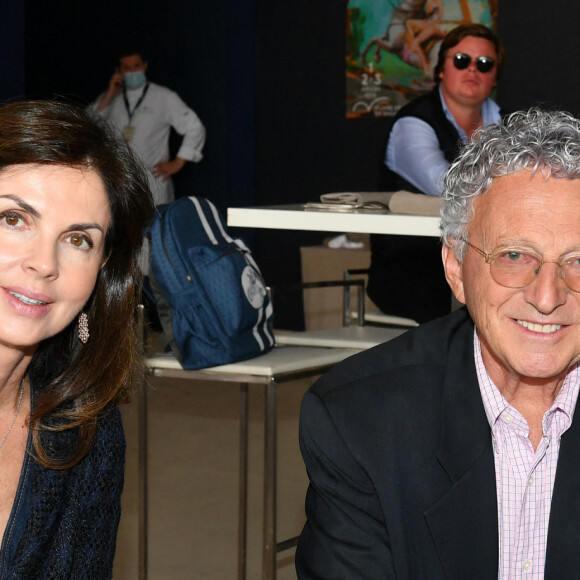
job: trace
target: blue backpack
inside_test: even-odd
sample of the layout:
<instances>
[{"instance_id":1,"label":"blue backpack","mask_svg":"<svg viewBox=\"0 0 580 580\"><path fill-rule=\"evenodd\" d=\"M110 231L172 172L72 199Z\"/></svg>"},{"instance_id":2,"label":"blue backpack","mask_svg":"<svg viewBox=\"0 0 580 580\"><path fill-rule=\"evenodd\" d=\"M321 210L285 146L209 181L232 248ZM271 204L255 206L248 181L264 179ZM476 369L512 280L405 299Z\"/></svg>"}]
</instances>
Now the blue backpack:
<instances>
[{"instance_id":1,"label":"blue backpack","mask_svg":"<svg viewBox=\"0 0 580 580\"><path fill-rule=\"evenodd\" d=\"M271 326L273 310L261 273L249 250L242 241L231 237L217 208L207 199L198 197L178 198L169 205L159 208L159 213L150 226L150 277L164 332L173 336L172 349L185 369L199 369L249 359L268 351L275 345ZM165 300L169 317L160 315Z\"/></svg>"}]
</instances>

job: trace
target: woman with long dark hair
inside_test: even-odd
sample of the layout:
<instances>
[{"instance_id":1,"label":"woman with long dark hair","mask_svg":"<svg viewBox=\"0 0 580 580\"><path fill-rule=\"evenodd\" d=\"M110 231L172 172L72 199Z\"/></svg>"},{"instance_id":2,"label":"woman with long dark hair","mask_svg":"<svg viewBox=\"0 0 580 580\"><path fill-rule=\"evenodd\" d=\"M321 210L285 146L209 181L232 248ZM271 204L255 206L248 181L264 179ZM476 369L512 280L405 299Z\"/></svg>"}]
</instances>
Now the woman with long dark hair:
<instances>
[{"instance_id":1,"label":"woman with long dark hair","mask_svg":"<svg viewBox=\"0 0 580 580\"><path fill-rule=\"evenodd\" d=\"M103 123L77 107L57 102L29 101L0 106L0 466L0 530L3 536L0 554L0 578L107 578L111 576L123 483L125 443L117 404L126 400L140 362L137 344L137 308L141 276L137 261L145 227L154 210L145 175L128 148Z\"/></svg>"}]
</instances>

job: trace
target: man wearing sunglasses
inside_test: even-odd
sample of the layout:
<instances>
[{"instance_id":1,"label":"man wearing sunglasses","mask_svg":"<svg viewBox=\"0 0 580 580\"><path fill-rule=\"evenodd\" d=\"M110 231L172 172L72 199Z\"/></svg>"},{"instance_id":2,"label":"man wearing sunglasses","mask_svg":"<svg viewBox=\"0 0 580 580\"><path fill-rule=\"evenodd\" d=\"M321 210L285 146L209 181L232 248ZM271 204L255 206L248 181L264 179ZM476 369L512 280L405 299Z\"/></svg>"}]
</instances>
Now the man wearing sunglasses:
<instances>
[{"instance_id":1,"label":"man wearing sunglasses","mask_svg":"<svg viewBox=\"0 0 580 580\"><path fill-rule=\"evenodd\" d=\"M300 445L311 482L306 501L307 522L296 551L298 579L498 580L558 580L578 578L580 566L580 417L575 417L580 384L580 121L567 113L532 110L509 115L502 124L489 125L465 149L444 177L441 227L443 265L453 293L467 307L415 328L392 341L350 358L325 375L306 393L301 410Z\"/></svg>"},{"instance_id":2,"label":"man wearing sunglasses","mask_svg":"<svg viewBox=\"0 0 580 580\"><path fill-rule=\"evenodd\" d=\"M431 93L412 101L399 112L395 119L388 137L385 164L392 173L391 182L395 188L440 196L442 175L458 154L459 144L468 142L475 130L485 125L498 122L500 118L500 109L489 97L504 64L504 50L497 36L483 25L471 24L457 27L449 32L442 42L434 74L437 85Z\"/></svg>"},{"instance_id":3,"label":"man wearing sunglasses","mask_svg":"<svg viewBox=\"0 0 580 580\"><path fill-rule=\"evenodd\" d=\"M458 155L461 144L469 141L475 130L500 120L501 114L499 107L489 96L504 65L504 49L499 39L491 30L480 24L460 25L449 32L442 41L434 74L436 86L433 91L410 102L399 111L388 134L385 161L385 191L403 190L435 196L440 196L442 175ZM395 236L371 236L372 255L368 287L368 295L382 311L423 322L447 313L450 308L450 294L439 261L439 245L432 239L399 238ZM419 277L408 277L408 264L421 260L422 280L428 280L428 285L419 283Z\"/></svg>"}]
</instances>

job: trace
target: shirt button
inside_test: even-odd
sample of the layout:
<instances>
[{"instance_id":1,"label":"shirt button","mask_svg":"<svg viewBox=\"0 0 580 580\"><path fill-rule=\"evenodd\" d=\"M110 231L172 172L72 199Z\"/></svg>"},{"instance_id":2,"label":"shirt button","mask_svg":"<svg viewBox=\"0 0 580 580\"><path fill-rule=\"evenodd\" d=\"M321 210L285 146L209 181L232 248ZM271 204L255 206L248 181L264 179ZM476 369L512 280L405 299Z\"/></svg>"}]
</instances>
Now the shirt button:
<instances>
[{"instance_id":1,"label":"shirt button","mask_svg":"<svg viewBox=\"0 0 580 580\"><path fill-rule=\"evenodd\" d=\"M534 477L532 476L530 476L528 480L528 486L532 486L534 483Z\"/></svg>"},{"instance_id":2,"label":"shirt button","mask_svg":"<svg viewBox=\"0 0 580 580\"><path fill-rule=\"evenodd\" d=\"M503 416L503 420L506 424L510 424L513 420L513 418L512 416L508 414L504 414Z\"/></svg>"},{"instance_id":3,"label":"shirt button","mask_svg":"<svg viewBox=\"0 0 580 580\"><path fill-rule=\"evenodd\" d=\"M523 570L527 572L528 571L532 568L532 563L530 560L526 560L523 564Z\"/></svg>"}]
</instances>

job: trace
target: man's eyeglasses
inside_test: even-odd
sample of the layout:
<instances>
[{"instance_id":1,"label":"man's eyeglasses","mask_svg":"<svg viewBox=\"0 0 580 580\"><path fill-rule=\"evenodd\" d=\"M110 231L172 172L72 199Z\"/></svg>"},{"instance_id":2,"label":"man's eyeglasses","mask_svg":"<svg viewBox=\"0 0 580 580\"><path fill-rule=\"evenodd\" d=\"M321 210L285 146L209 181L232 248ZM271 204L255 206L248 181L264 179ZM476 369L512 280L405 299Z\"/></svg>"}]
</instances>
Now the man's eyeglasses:
<instances>
[{"instance_id":1,"label":"man's eyeglasses","mask_svg":"<svg viewBox=\"0 0 580 580\"><path fill-rule=\"evenodd\" d=\"M580 253L566 256L558 260L544 260L535 254L523 252L515 249L503 249L493 254L489 254L462 238L462 241L479 253L489 265L491 276L496 283L509 288L522 288L534 281L545 263L557 263L559 276L563 279L569 289L575 292L580 292Z\"/></svg>"},{"instance_id":2,"label":"man's eyeglasses","mask_svg":"<svg viewBox=\"0 0 580 580\"><path fill-rule=\"evenodd\" d=\"M464 53L456 53L451 56L454 67L459 70L463 70L468 68L472 60L472 57ZM478 71L482 73L486 73L491 71L495 64L494 60L485 56L473 57L475 60L475 65Z\"/></svg>"}]
</instances>

